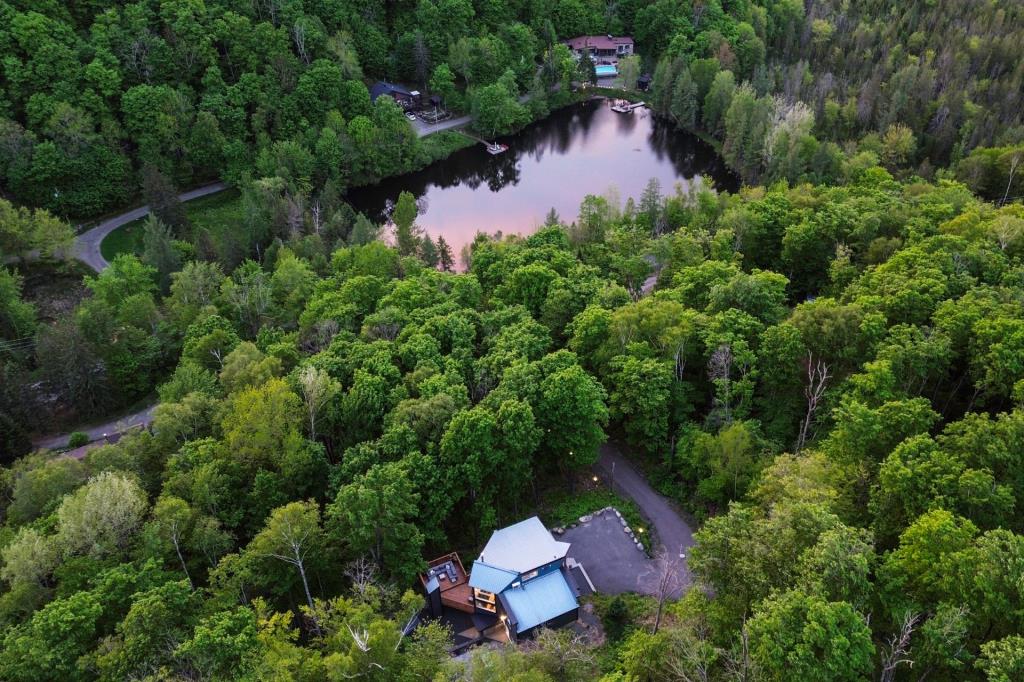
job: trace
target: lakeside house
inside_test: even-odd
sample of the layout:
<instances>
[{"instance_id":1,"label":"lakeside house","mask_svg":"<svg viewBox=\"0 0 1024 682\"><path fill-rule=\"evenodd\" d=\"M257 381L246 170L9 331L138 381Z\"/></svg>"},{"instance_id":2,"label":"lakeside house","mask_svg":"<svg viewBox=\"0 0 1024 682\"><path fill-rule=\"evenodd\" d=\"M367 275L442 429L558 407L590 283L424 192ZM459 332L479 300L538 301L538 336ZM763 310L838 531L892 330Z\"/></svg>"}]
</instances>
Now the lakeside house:
<instances>
[{"instance_id":1,"label":"lakeside house","mask_svg":"<svg viewBox=\"0 0 1024 682\"><path fill-rule=\"evenodd\" d=\"M634 51L634 42L632 36L595 35L597 36L579 36L563 42L569 47L576 58L580 59L585 52L597 63L616 64L619 59L632 55Z\"/></svg>"},{"instance_id":2,"label":"lakeside house","mask_svg":"<svg viewBox=\"0 0 1024 682\"><path fill-rule=\"evenodd\" d=\"M420 106L421 102L421 93L416 90L410 90L398 84L391 83L384 81L376 81L369 90L371 102L375 102L381 96L387 96L391 97L404 109L408 110Z\"/></svg>"},{"instance_id":3,"label":"lakeside house","mask_svg":"<svg viewBox=\"0 0 1024 682\"><path fill-rule=\"evenodd\" d=\"M495 531L467 574L457 554L452 553L429 562L427 572L420 577L427 596L428 608L432 616L445 618L466 625L464 639L472 641L517 641L531 636L540 627L558 627L577 621L579 614L577 596L580 592L565 560L571 544L557 541L536 516Z\"/></svg>"}]
</instances>

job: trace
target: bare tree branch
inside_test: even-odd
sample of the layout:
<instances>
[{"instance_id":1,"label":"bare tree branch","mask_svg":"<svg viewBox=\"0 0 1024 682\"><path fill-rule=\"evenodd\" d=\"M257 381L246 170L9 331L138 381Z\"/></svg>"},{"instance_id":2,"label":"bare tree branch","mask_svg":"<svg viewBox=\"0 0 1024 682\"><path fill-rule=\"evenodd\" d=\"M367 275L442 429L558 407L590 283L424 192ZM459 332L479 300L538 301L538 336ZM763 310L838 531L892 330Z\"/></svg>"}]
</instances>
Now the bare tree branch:
<instances>
[{"instance_id":1,"label":"bare tree branch","mask_svg":"<svg viewBox=\"0 0 1024 682\"><path fill-rule=\"evenodd\" d=\"M899 666L904 664L909 667L913 667L913 661L910 657L909 653L911 636L919 624L921 618L920 614L907 611L904 615L899 632L890 636L882 656L882 670L879 678L880 682L892 682Z\"/></svg>"},{"instance_id":2,"label":"bare tree branch","mask_svg":"<svg viewBox=\"0 0 1024 682\"><path fill-rule=\"evenodd\" d=\"M811 352L808 352L807 367L807 384L804 391L807 402L807 409L800 430L795 452L799 453L805 446L814 416L820 405L831 377L828 365L821 359L816 360Z\"/></svg>"}]
</instances>

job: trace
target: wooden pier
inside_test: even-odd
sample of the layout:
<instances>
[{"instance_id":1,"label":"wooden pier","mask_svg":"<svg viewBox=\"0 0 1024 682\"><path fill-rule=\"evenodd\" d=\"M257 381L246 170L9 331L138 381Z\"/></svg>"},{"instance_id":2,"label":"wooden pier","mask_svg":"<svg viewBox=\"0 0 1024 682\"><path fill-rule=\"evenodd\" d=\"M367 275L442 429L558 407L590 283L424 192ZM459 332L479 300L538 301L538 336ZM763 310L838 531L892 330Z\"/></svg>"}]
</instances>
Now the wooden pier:
<instances>
[{"instance_id":1,"label":"wooden pier","mask_svg":"<svg viewBox=\"0 0 1024 682\"><path fill-rule=\"evenodd\" d=\"M509 149L508 145L495 142L492 143L480 138L465 131L461 131L465 136L476 141L485 146L486 150L493 155L501 154Z\"/></svg>"}]
</instances>

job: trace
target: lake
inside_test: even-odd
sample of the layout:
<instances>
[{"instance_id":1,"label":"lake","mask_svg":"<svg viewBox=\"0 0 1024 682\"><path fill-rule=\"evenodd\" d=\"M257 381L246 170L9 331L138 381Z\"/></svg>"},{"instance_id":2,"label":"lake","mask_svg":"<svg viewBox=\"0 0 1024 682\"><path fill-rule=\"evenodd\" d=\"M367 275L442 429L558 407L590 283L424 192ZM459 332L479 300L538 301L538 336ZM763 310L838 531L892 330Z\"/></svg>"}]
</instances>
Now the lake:
<instances>
[{"instance_id":1,"label":"lake","mask_svg":"<svg viewBox=\"0 0 1024 682\"><path fill-rule=\"evenodd\" d=\"M348 201L374 221L386 223L391 208L403 190L416 195L421 211L416 223L434 238L443 234L458 259L462 246L472 241L477 231L529 234L542 225L549 210L553 207L565 223L575 220L581 200L588 194L601 194L615 186L623 202L630 197L638 198L651 177L660 180L663 194L671 193L676 182L686 184L701 174L711 177L717 188L734 191L740 183L710 145L641 109L625 115L611 111L611 100L597 99L562 109L516 134L498 140L510 146L506 153L491 156L481 143L462 150L420 171L387 179L376 185L351 190Z\"/></svg>"}]
</instances>

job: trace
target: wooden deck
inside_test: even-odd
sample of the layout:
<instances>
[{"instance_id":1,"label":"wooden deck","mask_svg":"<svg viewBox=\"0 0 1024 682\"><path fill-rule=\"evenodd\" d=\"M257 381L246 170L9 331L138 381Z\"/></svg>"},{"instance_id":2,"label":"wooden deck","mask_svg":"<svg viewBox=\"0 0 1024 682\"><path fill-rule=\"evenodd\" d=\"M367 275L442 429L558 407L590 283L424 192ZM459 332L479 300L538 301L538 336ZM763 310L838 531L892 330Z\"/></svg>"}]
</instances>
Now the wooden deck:
<instances>
[{"instance_id":1,"label":"wooden deck","mask_svg":"<svg viewBox=\"0 0 1024 682\"><path fill-rule=\"evenodd\" d=\"M468 613L474 613L475 609L472 603L472 590L466 582L462 584L454 586L447 590L442 590L442 605Z\"/></svg>"},{"instance_id":2,"label":"wooden deck","mask_svg":"<svg viewBox=\"0 0 1024 682\"><path fill-rule=\"evenodd\" d=\"M440 585L441 601L443 606L471 614L475 612L472 599L473 591L468 582L468 576L457 553L454 552L428 562L428 568L433 568L451 561L455 570L456 580L452 582L442 575L437 577ZM420 577L425 588L428 578L423 573Z\"/></svg>"}]
</instances>

